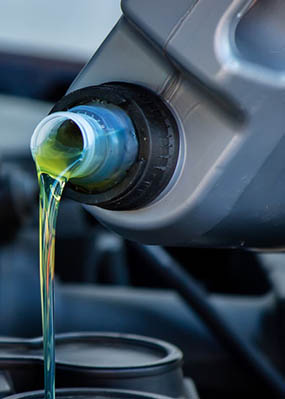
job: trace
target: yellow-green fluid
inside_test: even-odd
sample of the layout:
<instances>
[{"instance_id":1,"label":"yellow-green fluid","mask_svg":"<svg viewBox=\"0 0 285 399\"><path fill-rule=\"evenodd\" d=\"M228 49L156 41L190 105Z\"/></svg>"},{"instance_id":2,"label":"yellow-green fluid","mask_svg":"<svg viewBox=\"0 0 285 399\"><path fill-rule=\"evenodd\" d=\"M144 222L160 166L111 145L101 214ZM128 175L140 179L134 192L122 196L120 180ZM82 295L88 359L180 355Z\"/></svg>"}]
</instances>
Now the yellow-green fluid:
<instances>
[{"instance_id":1,"label":"yellow-green fluid","mask_svg":"<svg viewBox=\"0 0 285 399\"><path fill-rule=\"evenodd\" d=\"M63 123L59 129L45 141L43 142L33 155L36 163L38 178L40 189L39 224L39 232L40 240L39 244L40 262L40 272L41 294L42 318L44 362L45 399L55 399L55 354L54 331L54 275L56 223L59 205L65 184L72 175L72 173L82 158L82 150L83 146L81 134L75 124L71 120Z\"/></svg>"}]
</instances>

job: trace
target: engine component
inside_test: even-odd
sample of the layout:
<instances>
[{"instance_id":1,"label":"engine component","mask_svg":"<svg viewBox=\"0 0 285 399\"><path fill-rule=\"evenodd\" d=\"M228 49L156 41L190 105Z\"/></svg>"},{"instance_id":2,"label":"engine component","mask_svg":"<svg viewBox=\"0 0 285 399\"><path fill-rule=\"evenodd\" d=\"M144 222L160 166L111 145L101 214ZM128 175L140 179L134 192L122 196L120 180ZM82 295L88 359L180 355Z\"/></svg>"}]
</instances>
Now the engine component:
<instances>
[{"instance_id":1,"label":"engine component","mask_svg":"<svg viewBox=\"0 0 285 399\"><path fill-rule=\"evenodd\" d=\"M182 353L175 346L159 340L126 334L96 333L83 334L73 333L58 335L56 339L56 356L57 386L62 387L93 387L105 389L117 389L141 392L150 398L162 395L173 398L197 399L194 388L189 380L184 380L182 370ZM42 338L28 340L7 338L0 341L0 368L8 373L17 392L29 390L37 388L41 380L38 365L43 366L42 343Z\"/></svg>"}]
</instances>

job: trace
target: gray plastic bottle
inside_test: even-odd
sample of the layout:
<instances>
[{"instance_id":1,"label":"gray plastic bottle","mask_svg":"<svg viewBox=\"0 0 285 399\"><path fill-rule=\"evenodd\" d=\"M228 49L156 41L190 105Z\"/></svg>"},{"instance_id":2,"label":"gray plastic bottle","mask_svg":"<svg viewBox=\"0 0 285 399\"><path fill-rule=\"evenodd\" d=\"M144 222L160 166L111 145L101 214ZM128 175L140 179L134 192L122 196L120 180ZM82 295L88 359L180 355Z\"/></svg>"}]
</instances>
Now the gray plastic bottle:
<instances>
[{"instance_id":1,"label":"gray plastic bottle","mask_svg":"<svg viewBox=\"0 0 285 399\"><path fill-rule=\"evenodd\" d=\"M123 16L97 52L72 84L69 93L82 88L115 82L128 83L147 88L160 97L176 119L179 131L179 154L175 170L165 189L148 204L137 209L127 210L111 210L92 205L87 208L98 220L126 238L149 244L155 244L184 246L269 248L274 249L285 246L285 81L285 1L222 0L216 1L194 0L122 0Z\"/></svg>"}]
</instances>

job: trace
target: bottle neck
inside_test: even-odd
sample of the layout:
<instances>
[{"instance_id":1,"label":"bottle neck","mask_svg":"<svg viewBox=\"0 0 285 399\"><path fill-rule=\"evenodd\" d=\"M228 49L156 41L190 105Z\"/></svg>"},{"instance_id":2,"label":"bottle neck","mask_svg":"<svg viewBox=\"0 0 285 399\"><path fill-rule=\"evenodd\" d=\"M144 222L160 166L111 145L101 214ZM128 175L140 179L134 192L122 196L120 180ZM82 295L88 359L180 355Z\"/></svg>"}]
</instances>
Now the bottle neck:
<instances>
[{"instance_id":1,"label":"bottle neck","mask_svg":"<svg viewBox=\"0 0 285 399\"><path fill-rule=\"evenodd\" d=\"M31 141L31 148L34 159L37 153L43 144L48 140L52 143L53 149L53 153L58 157L65 158L70 148L74 148L75 145L80 146L80 161L73 167L72 172L69 177L71 182L88 191L96 189L100 191L107 189L115 185L123 178L127 171L136 160L138 151L138 143L134 127L129 117L123 110L116 106L112 105L91 104L77 106L72 108L66 112L56 112L44 118L36 128ZM57 144L59 141L65 145L59 147ZM53 168L52 159L49 164L51 169ZM52 170L46 172L52 173Z\"/></svg>"}]
</instances>

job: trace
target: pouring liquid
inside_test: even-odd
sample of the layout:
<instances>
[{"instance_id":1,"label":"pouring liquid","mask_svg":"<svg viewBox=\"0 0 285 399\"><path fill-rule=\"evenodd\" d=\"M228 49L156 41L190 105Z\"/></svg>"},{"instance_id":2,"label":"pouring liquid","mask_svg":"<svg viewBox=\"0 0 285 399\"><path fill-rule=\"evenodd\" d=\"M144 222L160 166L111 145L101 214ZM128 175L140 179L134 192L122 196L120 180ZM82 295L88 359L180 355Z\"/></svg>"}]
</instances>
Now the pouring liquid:
<instances>
[{"instance_id":1,"label":"pouring liquid","mask_svg":"<svg viewBox=\"0 0 285 399\"><path fill-rule=\"evenodd\" d=\"M39 214L39 246L41 297L44 361L45 399L55 399L55 351L54 328L54 276L56 223L60 201L66 183L72 176L72 172L82 158L82 150L83 146L81 134L77 130L76 125L69 121L68 123L63 123L59 129L45 141L41 145L33 155L36 163L38 178L40 189Z\"/></svg>"},{"instance_id":2,"label":"pouring liquid","mask_svg":"<svg viewBox=\"0 0 285 399\"><path fill-rule=\"evenodd\" d=\"M92 188L99 190L104 190L116 184L124 177L126 172L137 159L138 143L133 124L129 117L119 107L96 104L76 107L67 112L57 112L44 118L37 127L31 139L31 146L32 154L36 164L40 189L40 229L40 270L43 340L44 350L45 399L55 399L55 355L54 332L54 274L56 221L61 197L65 186L69 179L77 185L79 180L87 191Z\"/></svg>"}]
</instances>

